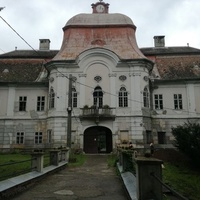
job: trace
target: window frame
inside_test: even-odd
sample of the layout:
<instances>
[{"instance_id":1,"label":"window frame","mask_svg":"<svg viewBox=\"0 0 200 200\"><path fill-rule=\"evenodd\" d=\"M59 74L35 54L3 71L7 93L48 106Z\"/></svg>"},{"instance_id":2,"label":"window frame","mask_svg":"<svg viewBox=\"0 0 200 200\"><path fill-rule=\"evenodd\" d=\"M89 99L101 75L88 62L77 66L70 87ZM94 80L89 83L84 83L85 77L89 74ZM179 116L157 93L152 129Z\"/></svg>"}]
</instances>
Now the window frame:
<instances>
[{"instance_id":1,"label":"window frame","mask_svg":"<svg viewBox=\"0 0 200 200\"><path fill-rule=\"evenodd\" d=\"M77 108L78 104L78 95L76 90L75 87L72 87L72 106L73 108Z\"/></svg>"},{"instance_id":2,"label":"window frame","mask_svg":"<svg viewBox=\"0 0 200 200\"><path fill-rule=\"evenodd\" d=\"M118 105L120 107L128 107L128 93L125 87L121 87L118 94L118 102L119 100Z\"/></svg>"},{"instance_id":3,"label":"window frame","mask_svg":"<svg viewBox=\"0 0 200 200\"><path fill-rule=\"evenodd\" d=\"M150 101L149 96L149 91L147 87L145 87L143 91L143 105L145 108L149 108L150 106L150 104L149 99Z\"/></svg>"},{"instance_id":4,"label":"window frame","mask_svg":"<svg viewBox=\"0 0 200 200\"><path fill-rule=\"evenodd\" d=\"M53 89L53 88L50 89L49 98L49 109L55 108L55 93Z\"/></svg>"},{"instance_id":5,"label":"window frame","mask_svg":"<svg viewBox=\"0 0 200 200\"><path fill-rule=\"evenodd\" d=\"M26 111L27 103L27 96L19 96L19 111L23 111L21 112Z\"/></svg>"},{"instance_id":6,"label":"window frame","mask_svg":"<svg viewBox=\"0 0 200 200\"><path fill-rule=\"evenodd\" d=\"M18 145L23 144L24 144L25 140L25 132L23 131L18 131L16 134L16 144L20 144Z\"/></svg>"},{"instance_id":7,"label":"window frame","mask_svg":"<svg viewBox=\"0 0 200 200\"><path fill-rule=\"evenodd\" d=\"M37 108L36 109L38 112L46 110L45 109L45 96L37 96Z\"/></svg>"},{"instance_id":8,"label":"window frame","mask_svg":"<svg viewBox=\"0 0 200 200\"><path fill-rule=\"evenodd\" d=\"M166 132L159 131L158 133L157 131L158 144L162 144L160 145L165 144L166 144Z\"/></svg>"},{"instance_id":9,"label":"window frame","mask_svg":"<svg viewBox=\"0 0 200 200\"><path fill-rule=\"evenodd\" d=\"M36 132L35 133L35 138L34 142L36 145L43 144L43 133L40 131Z\"/></svg>"},{"instance_id":10,"label":"window frame","mask_svg":"<svg viewBox=\"0 0 200 200\"><path fill-rule=\"evenodd\" d=\"M154 108L157 110L163 110L163 94L154 94Z\"/></svg>"},{"instance_id":11,"label":"window frame","mask_svg":"<svg viewBox=\"0 0 200 200\"><path fill-rule=\"evenodd\" d=\"M52 143L52 129L48 129L47 132L47 143L50 144Z\"/></svg>"},{"instance_id":12,"label":"window frame","mask_svg":"<svg viewBox=\"0 0 200 200\"><path fill-rule=\"evenodd\" d=\"M95 87L93 94L93 105L97 107L98 108L102 108L103 106L103 92L101 87L100 86L96 86L98 87Z\"/></svg>"},{"instance_id":13,"label":"window frame","mask_svg":"<svg viewBox=\"0 0 200 200\"><path fill-rule=\"evenodd\" d=\"M146 144L150 144L153 140L152 131L148 130L146 130Z\"/></svg>"},{"instance_id":14,"label":"window frame","mask_svg":"<svg viewBox=\"0 0 200 200\"><path fill-rule=\"evenodd\" d=\"M182 110L183 108L183 101L182 94L174 94L174 109L177 110Z\"/></svg>"}]
</instances>

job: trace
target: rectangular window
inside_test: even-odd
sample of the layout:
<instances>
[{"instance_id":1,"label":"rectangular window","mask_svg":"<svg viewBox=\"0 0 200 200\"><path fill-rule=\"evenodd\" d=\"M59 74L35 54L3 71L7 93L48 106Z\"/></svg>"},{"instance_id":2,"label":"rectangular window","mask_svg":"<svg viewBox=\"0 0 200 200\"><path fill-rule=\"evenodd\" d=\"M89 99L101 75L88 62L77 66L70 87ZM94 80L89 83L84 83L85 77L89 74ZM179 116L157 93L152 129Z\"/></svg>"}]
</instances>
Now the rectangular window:
<instances>
[{"instance_id":1,"label":"rectangular window","mask_svg":"<svg viewBox=\"0 0 200 200\"><path fill-rule=\"evenodd\" d=\"M182 94L174 94L174 109L183 109L182 96Z\"/></svg>"},{"instance_id":2,"label":"rectangular window","mask_svg":"<svg viewBox=\"0 0 200 200\"><path fill-rule=\"evenodd\" d=\"M24 132L17 132L16 137L16 144L24 144L24 136L25 136Z\"/></svg>"},{"instance_id":3,"label":"rectangular window","mask_svg":"<svg viewBox=\"0 0 200 200\"><path fill-rule=\"evenodd\" d=\"M35 132L35 144L42 144L43 137L42 132Z\"/></svg>"},{"instance_id":4,"label":"rectangular window","mask_svg":"<svg viewBox=\"0 0 200 200\"><path fill-rule=\"evenodd\" d=\"M45 105L45 96L38 96L37 99L37 111L44 111Z\"/></svg>"},{"instance_id":5,"label":"rectangular window","mask_svg":"<svg viewBox=\"0 0 200 200\"><path fill-rule=\"evenodd\" d=\"M77 92L72 92L72 105L73 103L72 107L74 108L77 108Z\"/></svg>"},{"instance_id":6,"label":"rectangular window","mask_svg":"<svg viewBox=\"0 0 200 200\"><path fill-rule=\"evenodd\" d=\"M54 106L55 102L55 94L53 89L51 89L49 95L49 109L50 109L54 108L55 104Z\"/></svg>"},{"instance_id":7,"label":"rectangular window","mask_svg":"<svg viewBox=\"0 0 200 200\"><path fill-rule=\"evenodd\" d=\"M158 132L158 144L166 144L166 137L165 132Z\"/></svg>"},{"instance_id":8,"label":"rectangular window","mask_svg":"<svg viewBox=\"0 0 200 200\"><path fill-rule=\"evenodd\" d=\"M119 92L119 107L128 107L128 93L126 92Z\"/></svg>"},{"instance_id":9,"label":"rectangular window","mask_svg":"<svg viewBox=\"0 0 200 200\"><path fill-rule=\"evenodd\" d=\"M151 131L148 131L147 129L146 134L146 143L149 144L152 142L152 135Z\"/></svg>"},{"instance_id":10,"label":"rectangular window","mask_svg":"<svg viewBox=\"0 0 200 200\"><path fill-rule=\"evenodd\" d=\"M98 107L96 108L102 108L103 106L103 98L101 97L94 97L94 105Z\"/></svg>"},{"instance_id":11,"label":"rectangular window","mask_svg":"<svg viewBox=\"0 0 200 200\"><path fill-rule=\"evenodd\" d=\"M145 88L143 92L143 101L144 107L149 108L149 93L147 88Z\"/></svg>"},{"instance_id":12,"label":"rectangular window","mask_svg":"<svg viewBox=\"0 0 200 200\"><path fill-rule=\"evenodd\" d=\"M52 142L52 130L47 130L47 143L51 144Z\"/></svg>"},{"instance_id":13,"label":"rectangular window","mask_svg":"<svg viewBox=\"0 0 200 200\"><path fill-rule=\"evenodd\" d=\"M155 109L163 109L163 95L161 94L156 94L154 95Z\"/></svg>"},{"instance_id":14,"label":"rectangular window","mask_svg":"<svg viewBox=\"0 0 200 200\"><path fill-rule=\"evenodd\" d=\"M129 132L126 130L120 130L120 137L121 143L122 143L126 141L127 143L129 140Z\"/></svg>"},{"instance_id":15,"label":"rectangular window","mask_svg":"<svg viewBox=\"0 0 200 200\"><path fill-rule=\"evenodd\" d=\"M25 96L20 96L19 99L19 111L26 111L26 109L27 97Z\"/></svg>"}]
</instances>

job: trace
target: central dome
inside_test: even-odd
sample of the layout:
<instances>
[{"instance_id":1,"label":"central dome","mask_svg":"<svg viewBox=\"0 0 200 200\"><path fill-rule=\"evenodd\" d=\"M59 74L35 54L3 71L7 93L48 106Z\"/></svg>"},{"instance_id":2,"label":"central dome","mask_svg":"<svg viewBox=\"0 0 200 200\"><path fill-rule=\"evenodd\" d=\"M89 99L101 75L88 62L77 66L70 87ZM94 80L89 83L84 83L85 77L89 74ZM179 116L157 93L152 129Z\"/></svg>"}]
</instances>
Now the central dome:
<instances>
[{"instance_id":1,"label":"central dome","mask_svg":"<svg viewBox=\"0 0 200 200\"><path fill-rule=\"evenodd\" d=\"M114 14L80 14L76 15L70 19L69 19L64 28L64 29L68 27L69 26L82 26L80 25L87 26L94 26L117 25L130 25L135 27L135 26L132 21L128 16L122 14L116 13Z\"/></svg>"},{"instance_id":2,"label":"central dome","mask_svg":"<svg viewBox=\"0 0 200 200\"><path fill-rule=\"evenodd\" d=\"M64 33L62 45L60 50L53 60L74 60L83 52L90 49L95 48L101 48L109 50L117 55L121 59L144 59L145 57L139 49L135 37L136 27L131 19L127 16L123 14L118 13L114 13L110 14L108 11L108 5L100 1L95 4L92 4L93 12L92 14L81 13L74 16L68 20L63 29ZM98 13L97 8L98 5L104 6L104 13L100 10Z\"/></svg>"}]
</instances>

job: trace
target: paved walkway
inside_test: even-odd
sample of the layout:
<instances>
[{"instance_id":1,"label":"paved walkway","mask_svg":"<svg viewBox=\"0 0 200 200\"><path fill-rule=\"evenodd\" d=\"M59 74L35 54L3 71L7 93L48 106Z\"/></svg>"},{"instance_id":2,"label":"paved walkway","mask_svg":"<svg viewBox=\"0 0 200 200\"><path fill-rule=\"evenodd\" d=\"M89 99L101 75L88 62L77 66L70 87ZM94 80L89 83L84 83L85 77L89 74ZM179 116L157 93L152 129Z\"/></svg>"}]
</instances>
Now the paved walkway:
<instances>
[{"instance_id":1,"label":"paved walkway","mask_svg":"<svg viewBox=\"0 0 200 200\"><path fill-rule=\"evenodd\" d=\"M117 176L115 168L109 168L107 165L107 155L87 155L87 161L83 166L79 167L68 167L63 170L56 173L47 177L40 181L35 185L31 188L14 198L11 199L15 200L76 200L127 200L128 198L125 191L121 180L119 176Z\"/></svg>"}]
</instances>

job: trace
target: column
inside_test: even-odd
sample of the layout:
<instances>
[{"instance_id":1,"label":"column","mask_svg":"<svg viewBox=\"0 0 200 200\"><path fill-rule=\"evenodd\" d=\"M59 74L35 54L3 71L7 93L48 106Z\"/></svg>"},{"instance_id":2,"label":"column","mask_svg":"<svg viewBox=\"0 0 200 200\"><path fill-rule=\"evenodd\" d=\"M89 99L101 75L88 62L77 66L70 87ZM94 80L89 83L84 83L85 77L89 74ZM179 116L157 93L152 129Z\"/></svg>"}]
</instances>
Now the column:
<instances>
[{"instance_id":1,"label":"column","mask_svg":"<svg viewBox=\"0 0 200 200\"><path fill-rule=\"evenodd\" d=\"M118 107L116 104L116 95L115 97L116 93L116 86L115 88L116 84L115 81L117 74L115 73L113 74L109 74L110 80L110 90L111 94L114 94L110 96L110 101L111 99L110 106L112 108Z\"/></svg>"},{"instance_id":2,"label":"column","mask_svg":"<svg viewBox=\"0 0 200 200\"><path fill-rule=\"evenodd\" d=\"M187 93L187 102L189 114L189 116L196 116L196 110L195 112L196 108L195 96L194 85L194 84L188 84L186 85ZM184 99L183 102L184 104ZM184 107L183 108L184 110Z\"/></svg>"},{"instance_id":3,"label":"column","mask_svg":"<svg viewBox=\"0 0 200 200\"><path fill-rule=\"evenodd\" d=\"M163 161L153 158L139 157L137 158L135 158L136 163L136 167L137 187L137 198L138 200L153 199L157 199L162 200L163 193L162 192L162 186L160 182L155 178L155 176L161 180L162 178L162 166Z\"/></svg>"},{"instance_id":4,"label":"column","mask_svg":"<svg viewBox=\"0 0 200 200\"><path fill-rule=\"evenodd\" d=\"M82 108L88 103L85 103L85 95L86 87L85 86L86 74L79 74L80 80L81 85L80 83L80 89L79 94L81 95L78 96L80 105L79 107Z\"/></svg>"},{"instance_id":5,"label":"column","mask_svg":"<svg viewBox=\"0 0 200 200\"><path fill-rule=\"evenodd\" d=\"M14 111L15 99L15 87L9 87L8 90L7 106L7 116L13 116L14 115Z\"/></svg>"},{"instance_id":6,"label":"column","mask_svg":"<svg viewBox=\"0 0 200 200\"><path fill-rule=\"evenodd\" d=\"M44 153L42 152L36 152L31 154L32 158L31 167L33 171L42 172L43 170Z\"/></svg>"},{"instance_id":7,"label":"column","mask_svg":"<svg viewBox=\"0 0 200 200\"><path fill-rule=\"evenodd\" d=\"M50 165L53 165L58 166L59 164L59 155L60 151L58 150L51 150L50 153Z\"/></svg>"}]
</instances>

